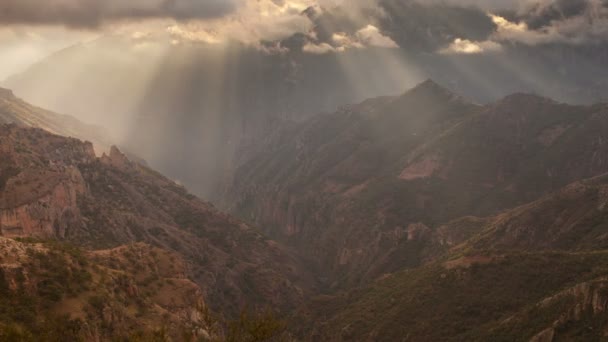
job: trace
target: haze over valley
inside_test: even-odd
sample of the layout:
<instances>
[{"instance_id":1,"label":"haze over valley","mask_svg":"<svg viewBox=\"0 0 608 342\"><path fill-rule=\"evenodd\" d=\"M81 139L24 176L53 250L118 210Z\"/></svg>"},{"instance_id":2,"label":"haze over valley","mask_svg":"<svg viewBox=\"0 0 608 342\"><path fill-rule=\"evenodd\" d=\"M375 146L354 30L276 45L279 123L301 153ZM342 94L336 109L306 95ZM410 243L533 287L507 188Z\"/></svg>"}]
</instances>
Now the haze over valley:
<instances>
[{"instance_id":1,"label":"haze over valley","mask_svg":"<svg viewBox=\"0 0 608 342\"><path fill-rule=\"evenodd\" d=\"M458 1L386 0L145 0L133 2L88 0L1 0L0 5L0 319L0 341L599 341L608 337L607 259L608 255L608 2L601 0L484 0Z\"/></svg>"}]
</instances>

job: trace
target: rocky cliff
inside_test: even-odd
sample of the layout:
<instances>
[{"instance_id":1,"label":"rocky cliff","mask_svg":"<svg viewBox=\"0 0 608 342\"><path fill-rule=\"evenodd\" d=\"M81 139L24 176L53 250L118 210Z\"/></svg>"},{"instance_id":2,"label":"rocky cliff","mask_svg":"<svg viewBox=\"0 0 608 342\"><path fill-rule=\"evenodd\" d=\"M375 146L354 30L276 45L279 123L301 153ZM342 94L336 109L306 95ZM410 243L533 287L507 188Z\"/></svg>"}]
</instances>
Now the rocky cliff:
<instances>
[{"instance_id":1,"label":"rocky cliff","mask_svg":"<svg viewBox=\"0 0 608 342\"><path fill-rule=\"evenodd\" d=\"M268 305L278 310L292 308L302 302L305 294L312 286L311 278L292 253L247 225L218 211L212 206L191 195L182 187L145 166L132 162L115 147L107 154L97 159L90 143L54 135L39 129L24 128L13 125L0 127L0 167L3 175L0 197L0 230L5 237L28 237L60 239L92 250L112 248L135 242L143 242L178 254L188 262L188 277L200 286L210 305L229 315L238 312L245 304L252 307Z\"/></svg>"}]
</instances>

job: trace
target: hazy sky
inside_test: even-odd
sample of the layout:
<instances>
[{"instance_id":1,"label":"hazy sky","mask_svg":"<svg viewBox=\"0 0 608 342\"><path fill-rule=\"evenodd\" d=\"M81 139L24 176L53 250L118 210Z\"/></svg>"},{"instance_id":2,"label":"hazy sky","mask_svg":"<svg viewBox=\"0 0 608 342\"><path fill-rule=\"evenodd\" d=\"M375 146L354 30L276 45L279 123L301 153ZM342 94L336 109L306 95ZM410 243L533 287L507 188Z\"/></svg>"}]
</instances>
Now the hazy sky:
<instances>
[{"instance_id":1,"label":"hazy sky","mask_svg":"<svg viewBox=\"0 0 608 342\"><path fill-rule=\"evenodd\" d=\"M166 44L199 43L220 44L229 40L235 40L259 46L271 53L285 53L285 45L260 44L264 41L280 41L298 33L308 36L303 51L310 53L330 53L371 46L411 48L404 45L411 33L406 31L406 22L391 31L388 27L396 21L423 20L406 14L420 11L412 7L415 0L132 0L1 0L0 8L0 79L21 71L29 65L62 48L106 34L119 34L136 38L139 45L143 40L156 41L163 40ZM500 50L505 41L514 41L530 45L551 43L584 44L602 42L608 37L608 0L417 0L426 6L476 6L483 15L481 24L474 21L469 22L470 27L493 25L493 32L479 36L459 35L457 29L463 23L440 22L452 19L428 14L423 25L433 26L434 19L442 34L447 28L454 30L446 35L448 42L441 40L430 45L438 53L474 54Z\"/></svg>"}]
</instances>

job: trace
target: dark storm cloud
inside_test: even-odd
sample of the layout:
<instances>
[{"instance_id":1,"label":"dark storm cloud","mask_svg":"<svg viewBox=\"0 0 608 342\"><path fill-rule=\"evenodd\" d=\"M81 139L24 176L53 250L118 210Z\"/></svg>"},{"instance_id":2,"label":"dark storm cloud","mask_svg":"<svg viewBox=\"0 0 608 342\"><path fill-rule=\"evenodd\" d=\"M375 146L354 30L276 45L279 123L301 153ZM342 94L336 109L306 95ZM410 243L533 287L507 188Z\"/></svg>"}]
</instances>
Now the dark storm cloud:
<instances>
[{"instance_id":1,"label":"dark storm cloud","mask_svg":"<svg viewBox=\"0 0 608 342\"><path fill-rule=\"evenodd\" d=\"M95 27L108 20L147 18L168 18L185 19L218 17L229 13L234 10L241 1L237 0L43 0L0 0L0 23L9 24L61 24L76 27Z\"/></svg>"},{"instance_id":2,"label":"dark storm cloud","mask_svg":"<svg viewBox=\"0 0 608 342\"><path fill-rule=\"evenodd\" d=\"M527 24L527 37L521 36L530 42L542 43L556 43L582 45L595 44L604 44L608 42L608 0L554 0L529 4L528 6L520 9L516 16L512 17L510 20Z\"/></svg>"},{"instance_id":3,"label":"dark storm cloud","mask_svg":"<svg viewBox=\"0 0 608 342\"><path fill-rule=\"evenodd\" d=\"M301 51L303 46L309 43L336 47L335 34L355 35L357 31L369 24L379 29L379 33L391 39L402 48L415 51L435 52L453 43L456 38L474 41L483 41L488 39L497 29L496 25L486 11L492 8L510 8L515 6L509 1L496 0L490 5L487 1L483 2L488 7L482 9L475 0L467 1L423 0L376 0L373 6L362 7L358 9L357 14L353 17L353 10L347 6L343 6L327 8L310 7L301 14L309 18L313 25L311 32L298 33L282 41L281 45L292 51Z\"/></svg>"},{"instance_id":4,"label":"dark storm cloud","mask_svg":"<svg viewBox=\"0 0 608 342\"><path fill-rule=\"evenodd\" d=\"M386 15L381 22L382 29L403 48L412 48L425 51L433 51L452 42L457 38L465 39L473 41L484 41L496 30L496 26L486 12L478 7L468 6L464 7L459 5L441 2L424 3L420 1L392 0L381 0L379 3Z\"/></svg>"},{"instance_id":5,"label":"dark storm cloud","mask_svg":"<svg viewBox=\"0 0 608 342\"><path fill-rule=\"evenodd\" d=\"M585 0L556 0L545 5L541 4L533 5L532 10L523 15L525 21L531 29L540 29L550 25L556 21L560 21L565 19L583 15L588 10L591 5L591 1Z\"/></svg>"},{"instance_id":6,"label":"dark storm cloud","mask_svg":"<svg viewBox=\"0 0 608 342\"><path fill-rule=\"evenodd\" d=\"M385 16L378 18L380 28L403 48L429 52L440 51L451 44L457 39L461 41L480 42L492 41L502 43L507 41L529 45L550 44L571 44L580 45L604 43L608 42L608 0L431 0L378 0L378 4L384 9ZM499 15L510 22L508 27L499 27L492 15Z\"/></svg>"}]
</instances>

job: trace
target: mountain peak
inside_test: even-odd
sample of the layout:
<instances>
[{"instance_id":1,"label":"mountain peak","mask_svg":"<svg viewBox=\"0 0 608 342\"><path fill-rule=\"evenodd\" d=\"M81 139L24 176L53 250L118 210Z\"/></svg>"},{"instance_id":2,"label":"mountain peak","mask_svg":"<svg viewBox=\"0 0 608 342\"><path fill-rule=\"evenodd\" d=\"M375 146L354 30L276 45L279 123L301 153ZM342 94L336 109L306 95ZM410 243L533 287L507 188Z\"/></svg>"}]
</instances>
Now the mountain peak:
<instances>
[{"instance_id":1,"label":"mountain peak","mask_svg":"<svg viewBox=\"0 0 608 342\"><path fill-rule=\"evenodd\" d=\"M401 97L403 99L426 99L426 101L445 103L449 102L466 103L470 103L470 102L443 86L431 79L427 79L404 93Z\"/></svg>"},{"instance_id":2,"label":"mountain peak","mask_svg":"<svg viewBox=\"0 0 608 342\"><path fill-rule=\"evenodd\" d=\"M443 89L443 87L433 80L434 79L429 78L415 86L414 89L419 88L439 88Z\"/></svg>"},{"instance_id":3,"label":"mountain peak","mask_svg":"<svg viewBox=\"0 0 608 342\"><path fill-rule=\"evenodd\" d=\"M428 79L420 83L405 93L404 95L427 95L440 96L452 98L458 98L458 96L448 89L431 79Z\"/></svg>"}]
</instances>

